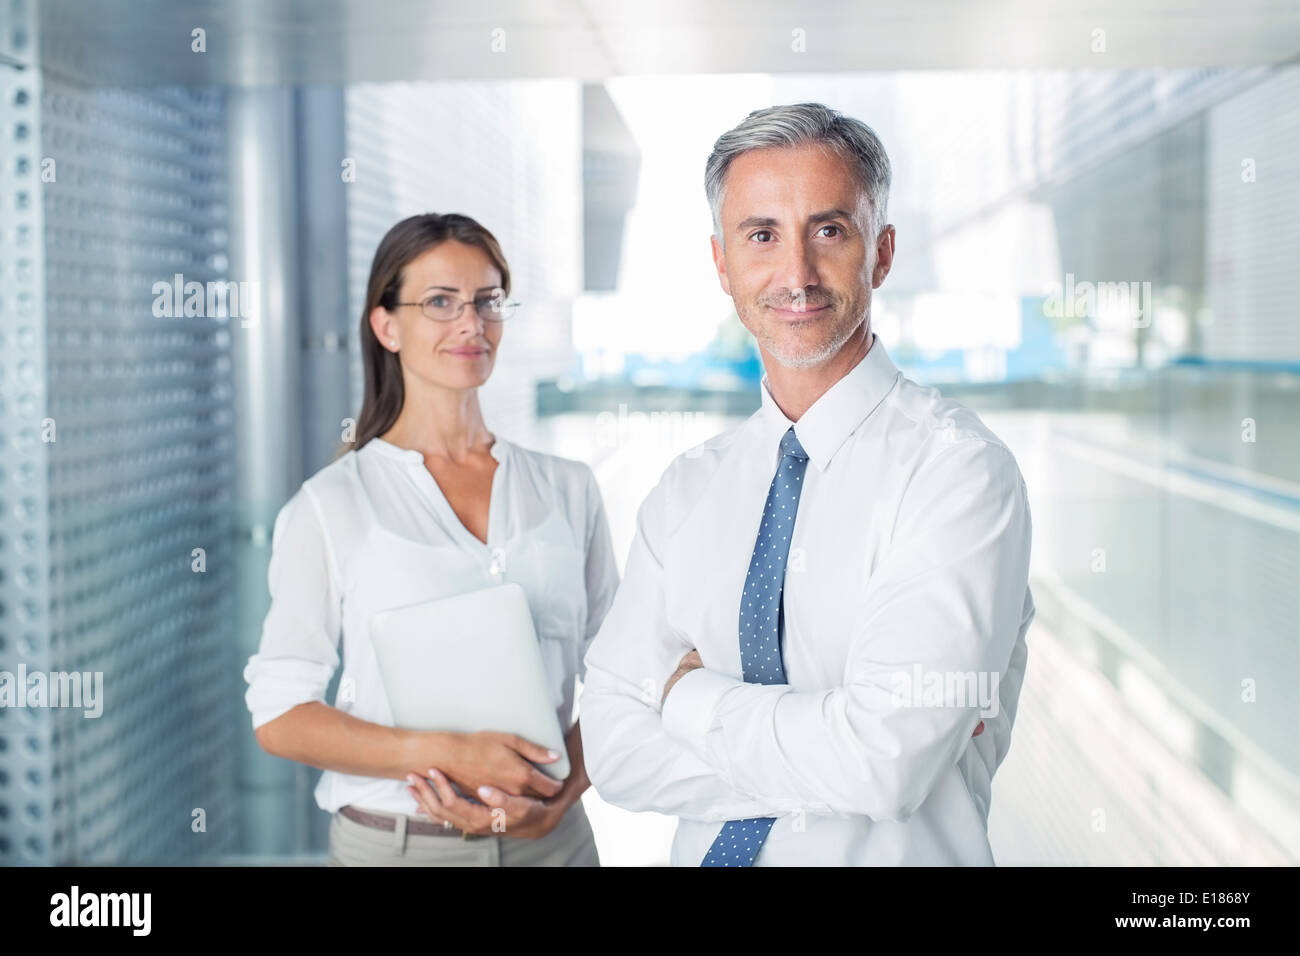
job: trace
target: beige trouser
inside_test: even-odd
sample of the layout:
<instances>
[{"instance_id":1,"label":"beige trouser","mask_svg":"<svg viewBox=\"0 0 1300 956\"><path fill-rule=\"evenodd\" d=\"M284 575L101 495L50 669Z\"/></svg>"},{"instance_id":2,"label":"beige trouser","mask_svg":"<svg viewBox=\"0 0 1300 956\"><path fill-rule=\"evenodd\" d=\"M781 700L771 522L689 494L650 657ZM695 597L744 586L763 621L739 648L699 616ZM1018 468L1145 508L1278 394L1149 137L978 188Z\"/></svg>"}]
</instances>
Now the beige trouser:
<instances>
[{"instance_id":1,"label":"beige trouser","mask_svg":"<svg viewBox=\"0 0 1300 956\"><path fill-rule=\"evenodd\" d=\"M600 862L589 821L580 801L572 806L558 826L543 838L531 840L493 834L470 838L455 836L412 834L406 832L407 821L427 818L397 816L398 825L396 831L384 831L364 826L336 812L332 817L329 830L329 866L599 866Z\"/></svg>"}]
</instances>

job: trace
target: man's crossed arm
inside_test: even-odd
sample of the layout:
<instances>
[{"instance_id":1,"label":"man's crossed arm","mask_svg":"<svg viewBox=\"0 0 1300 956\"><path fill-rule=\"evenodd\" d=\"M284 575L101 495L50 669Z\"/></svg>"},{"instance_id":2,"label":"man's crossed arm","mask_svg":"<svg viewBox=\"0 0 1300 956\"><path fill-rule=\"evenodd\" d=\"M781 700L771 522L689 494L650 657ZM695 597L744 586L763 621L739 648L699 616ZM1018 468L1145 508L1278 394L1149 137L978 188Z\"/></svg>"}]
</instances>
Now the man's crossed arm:
<instances>
[{"instance_id":1,"label":"man's crossed arm","mask_svg":"<svg viewBox=\"0 0 1300 956\"><path fill-rule=\"evenodd\" d=\"M800 692L788 686L750 684L706 667L695 648L665 621L662 565L664 482L645 500L621 589L587 658L587 680L581 702L588 773L601 796L619 806L712 821L794 812L863 814L874 819L904 820L915 811L980 730L979 706L914 706L897 698L897 674L998 674L1003 690L989 736L975 745L991 774L1006 752L1024 664L1030 525L1024 486L1006 448L974 440L945 449L917 478L920 506L901 510L891 549L867 583L866 613L857 625L842 687Z\"/></svg>"}]
</instances>

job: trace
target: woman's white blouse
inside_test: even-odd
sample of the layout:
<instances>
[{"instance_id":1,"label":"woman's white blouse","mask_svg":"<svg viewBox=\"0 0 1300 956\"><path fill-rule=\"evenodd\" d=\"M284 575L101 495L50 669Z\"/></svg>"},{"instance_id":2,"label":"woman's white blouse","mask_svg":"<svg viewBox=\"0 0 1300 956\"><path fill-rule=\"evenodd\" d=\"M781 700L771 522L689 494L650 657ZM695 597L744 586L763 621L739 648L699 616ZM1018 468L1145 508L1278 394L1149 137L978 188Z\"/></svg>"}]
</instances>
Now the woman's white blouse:
<instances>
[{"instance_id":1,"label":"woman's white blouse","mask_svg":"<svg viewBox=\"0 0 1300 956\"><path fill-rule=\"evenodd\" d=\"M614 597L619 575L596 477L586 464L522 448L497 437L490 451L498 463L491 489L486 545L463 526L423 462L422 454L375 438L309 477L278 513L274 526L268 581L271 599L258 650L245 667L246 699L255 729L304 702L325 700L326 689L339 666L342 641L342 673L333 706L360 719L390 726L394 723L371 643L369 625L375 612L510 582L519 583L526 593L542 649L557 713L566 732L574 724L575 678L582 676L584 655ZM326 770L314 792L319 807L331 813L347 803L392 813L415 814L417 805L402 781L351 775Z\"/></svg>"}]
</instances>

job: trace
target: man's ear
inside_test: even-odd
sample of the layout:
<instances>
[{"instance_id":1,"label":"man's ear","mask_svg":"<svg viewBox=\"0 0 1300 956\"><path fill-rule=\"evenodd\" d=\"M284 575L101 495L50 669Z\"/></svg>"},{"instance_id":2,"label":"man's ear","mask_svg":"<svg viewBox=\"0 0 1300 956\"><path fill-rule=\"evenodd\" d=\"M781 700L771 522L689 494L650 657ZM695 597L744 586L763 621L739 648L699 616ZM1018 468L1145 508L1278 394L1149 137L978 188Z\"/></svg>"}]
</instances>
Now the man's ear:
<instances>
[{"instance_id":1,"label":"man's ear","mask_svg":"<svg viewBox=\"0 0 1300 956\"><path fill-rule=\"evenodd\" d=\"M872 274L872 289L879 288L891 269L895 247L895 226L887 225L877 240L876 249L876 260Z\"/></svg>"},{"instance_id":2,"label":"man's ear","mask_svg":"<svg viewBox=\"0 0 1300 956\"><path fill-rule=\"evenodd\" d=\"M717 236L711 234L710 241L712 254L722 289L728 296L732 295L726 269L725 254L722 245Z\"/></svg>"}]
</instances>

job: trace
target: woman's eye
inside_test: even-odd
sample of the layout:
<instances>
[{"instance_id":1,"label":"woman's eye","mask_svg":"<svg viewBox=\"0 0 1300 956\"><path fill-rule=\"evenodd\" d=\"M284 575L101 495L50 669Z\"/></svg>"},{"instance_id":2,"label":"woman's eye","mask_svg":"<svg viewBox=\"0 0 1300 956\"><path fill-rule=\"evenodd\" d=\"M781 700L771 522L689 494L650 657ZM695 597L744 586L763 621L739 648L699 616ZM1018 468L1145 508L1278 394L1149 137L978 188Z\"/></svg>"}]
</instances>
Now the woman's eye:
<instances>
[{"instance_id":1,"label":"woman's eye","mask_svg":"<svg viewBox=\"0 0 1300 956\"><path fill-rule=\"evenodd\" d=\"M447 306L449 302L447 295L435 295L427 300L425 304L438 308L443 308Z\"/></svg>"}]
</instances>

